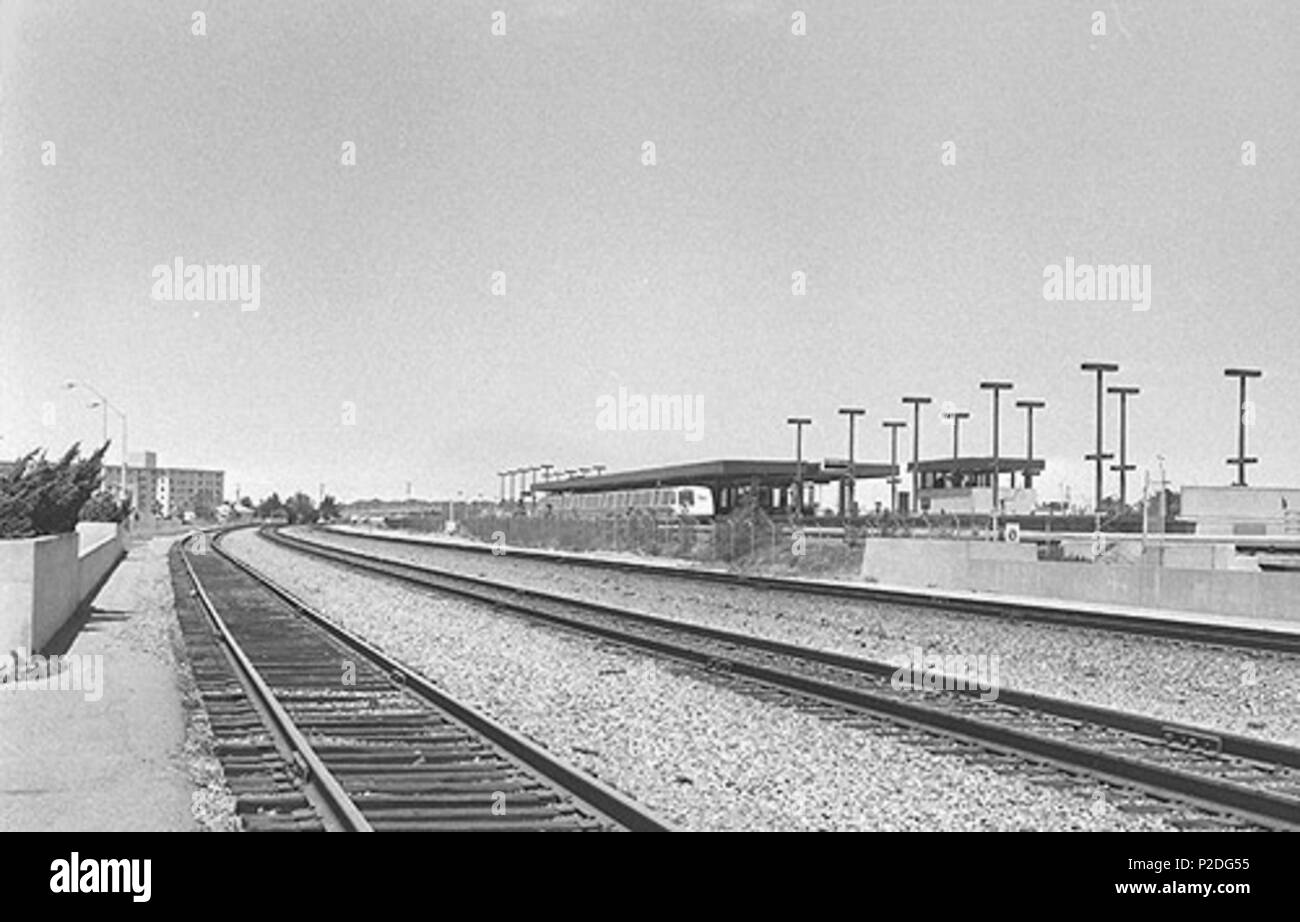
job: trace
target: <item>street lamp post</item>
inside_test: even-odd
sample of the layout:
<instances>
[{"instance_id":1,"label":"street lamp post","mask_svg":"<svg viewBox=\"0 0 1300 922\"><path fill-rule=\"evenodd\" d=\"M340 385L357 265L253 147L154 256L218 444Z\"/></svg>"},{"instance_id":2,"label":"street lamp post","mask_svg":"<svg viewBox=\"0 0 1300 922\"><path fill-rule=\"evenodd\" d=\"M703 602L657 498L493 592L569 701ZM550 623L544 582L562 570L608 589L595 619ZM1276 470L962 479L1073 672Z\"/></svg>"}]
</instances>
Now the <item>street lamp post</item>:
<instances>
[{"instance_id":1,"label":"street lamp post","mask_svg":"<svg viewBox=\"0 0 1300 922\"><path fill-rule=\"evenodd\" d=\"M901 399L903 403L912 405L914 410L913 429L913 444L912 489L910 501L910 511L919 511L919 462L920 406L930 404L933 400L927 396L907 396Z\"/></svg>"},{"instance_id":2,"label":"street lamp post","mask_svg":"<svg viewBox=\"0 0 1300 922\"><path fill-rule=\"evenodd\" d=\"M900 481L898 474L898 429L907 427L906 421L892 420L882 421L882 427L890 429L891 445L890 462L891 472L888 480L891 492L891 513L897 513L897 488Z\"/></svg>"},{"instance_id":3,"label":"street lamp post","mask_svg":"<svg viewBox=\"0 0 1300 922\"><path fill-rule=\"evenodd\" d=\"M79 387L93 394L97 399L103 411L103 441L108 442L107 429L107 414L110 409L119 416L122 424L123 437L122 442L122 458L120 484L121 498L126 498L128 494L127 416L124 412L110 403L104 395L95 388L85 382L77 380L64 381L63 388L69 390Z\"/></svg>"},{"instance_id":4,"label":"street lamp post","mask_svg":"<svg viewBox=\"0 0 1300 922\"><path fill-rule=\"evenodd\" d=\"M86 404L87 408L91 409L102 408L102 426L101 443L106 443L108 440L108 405L106 401L98 400Z\"/></svg>"},{"instance_id":5,"label":"street lamp post","mask_svg":"<svg viewBox=\"0 0 1300 922\"><path fill-rule=\"evenodd\" d=\"M1024 484L1027 489L1032 488L1033 476L1031 465L1033 460L1034 442L1034 411L1045 407L1045 402L1040 400L1018 400L1015 405L1026 411L1027 430L1026 443L1026 466L1024 474Z\"/></svg>"},{"instance_id":6,"label":"street lamp post","mask_svg":"<svg viewBox=\"0 0 1300 922\"><path fill-rule=\"evenodd\" d=\"M846 516L853 514L856 508L855 501L855 441L854 434L855 420L857 416L865 415L867 409L861 408L842 407L838 409L839 414L847 416L849 425L848 469L841 493L841 515Z\"/></svg>"},{"instance_id":7,"label":"street lamp post","mask_svg":"<svg viewBox=\"0 0 1300 922\"><path fill-rule=\"evenodd\" d=\"M1095 461L1095 514L1098 532L1100 530L1103 483L1103 461L1113 458L1113 454L1105 453L1103 428L1104 412L1104 385L1103 376L1107 373L1118 372L1119 364L1099 362L1087 362L1080 365L1082 371L1096 373L1096 448L1093 454L1085 455L1085 460Z\"/></svg>"},{"instance_id":8,"label":"street lamp post","mask_svg":"<svg viewBox=\"0 0 1300 922\"><path fill-rule=\"evenodd\" d=\"M1140 388L1133 386L1109 386L1107 392L1119 396L1119 424L1120 428L1119 441L1119 464L1111 465L1110 469L1119 473L1119 497L1121 511L1127 507L1126 494L1126 475L1128 471L1135 470L1136 466L1127 463L1127 397L1140 393Z\"/></svg>"},{"instance_id":9,"label":"street lamp post","mask_svg":"<svg viewBox=\"0 0 1300 922\"><path fill-rule=\"evenodd\" d=\"M1238 453L1236 458L1230 458L1227 463L1237 465L1238 469L1237 486L1246 486L1246 476L1245 471L1246 465L1257 463L1259 458L1247 457L1245 451L1245 438L1247 409L1246 390L1246 382L1248 378L1257 378L1262 377L1262 371L1254 369L1229 368L1224 371L1225 376L1238 378L1239 384L1238 421Z\"/></svg>"},{"instance_id":10,"label":"street lamp post","mask_svg":"<svg viewBox=\"0 0 1300 922\"><path fill-rule=\"evenodd\" d=\"M1003 381L984 381L979 384L981 389L992 391L992 439L993 461L992 488L992 508L994 519L994 532L1000 511L1000 392L1014 388L1012 383Z\"/></svg>"},{"instance_id":11,"label":"street lamp post","mask_svg":"<svg viewBox=\"0 0 1300 922\"><path fill-rule=\"evenodd\" d=\"M804 495L802 461L802 431L804 427L812 424L811 418L801 417L787 417L787 424L796 426L796 515L801 518L803 514Z\"/></svg>"}]
</instances>

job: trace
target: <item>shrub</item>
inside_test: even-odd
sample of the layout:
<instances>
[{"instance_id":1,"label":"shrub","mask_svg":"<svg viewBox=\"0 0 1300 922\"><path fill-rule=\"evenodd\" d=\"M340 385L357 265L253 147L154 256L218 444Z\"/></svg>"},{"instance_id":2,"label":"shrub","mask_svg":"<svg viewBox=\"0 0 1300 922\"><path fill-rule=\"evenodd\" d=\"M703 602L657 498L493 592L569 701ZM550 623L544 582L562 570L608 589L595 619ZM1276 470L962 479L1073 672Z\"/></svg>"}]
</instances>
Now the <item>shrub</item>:
<instances>
[{"instance_id":1,"label":"shrub","mask_svg":"<svg viewBox=\"0 0 1300 922\"><path fill-rule=\"evenodd\" d=\"M320 504L319 510L319 516L321 520L326 522L337 520L340 516L336 499L331 495L326 494L323 498Z\"/></svg>"},{"instance_id":2,"label":"shrub","mask_svg":"<svg viewBox=\"0 0 1300 922\"><path fill-rule=\"evenodd\" d=\"M289 524L309 524L317 522L319 515L311 498L304 493L299 492L284 503L284 512L288 519Z\"/></svg>"},{"instance_id":3,"label":"shrub","mask_svg":"<svg viewBox=\"0 0 1300 922\"><path fill-rule=\"evenodd\" d=\"M9 473L0 479L0 538L25 538L74 532L81 510L100 484L102 459L108 447L108 442L86 458L80 460L80 444L76 443L55 462L48 461L43 450L34 450L18 459Z\"/></svg>"},{"instance_id":4,"label":"shrub","mask_svg":"<svg viewBox=\"0 0 1300 922\"><path fill-rule=\"evenodd\" d=\"M199 490L190 498L189 509L194 512L196 518L210 521L215 519L217 502L208 490Z\"/></svg>"},{"instance_id":5,"label":"shrub","mask_svg":"<svg viewBox=\"0 0 1300 922\"><path fill-rule=\"evenodd\" d=\"M256 514L259 518L268 519L283 515L285 511L284 505L277 492L273 492L270 496L263 499L256 507Z\"/></svg>"},{"instance_id":6,"label":"shrub","mask_svg":"<svg viewBox=\"0 0 1300 922\"><path fill-rule=\"evenodd\" d=\"M759 553L775 543L778 529L776 525L752 497L744 497L728 516L716 518L713 533L713 555L716 559L735 562Z\"/></svg>"},{"instance_id":7,"label":"shrub","mask_svg":"<svg viewBox=\"0 0 1300 922\"><path fill-rule=\"evenodd\" d=\"M80 512L80 521L121 523L129 517L131 510L131 504L129 498L119 501L111 491L105 490L100 490L90 497Z\"/></svg>"}]
</instances>

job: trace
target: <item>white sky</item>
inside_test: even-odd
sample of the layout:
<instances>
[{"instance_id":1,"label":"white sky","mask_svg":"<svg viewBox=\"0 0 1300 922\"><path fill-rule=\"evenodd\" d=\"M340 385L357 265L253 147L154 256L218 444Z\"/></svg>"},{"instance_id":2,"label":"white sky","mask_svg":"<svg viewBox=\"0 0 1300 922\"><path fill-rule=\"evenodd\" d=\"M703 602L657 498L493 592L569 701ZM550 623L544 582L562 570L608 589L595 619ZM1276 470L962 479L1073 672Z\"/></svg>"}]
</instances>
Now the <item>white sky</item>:
<instances>
[{"instance_id":1,"label":"white sky","mask_svg":"<svg viewBox=\"0 0 1300 922\"><path fill-rule=\"evenodd\" d=\"M157 450L160 464L225 468L229 490L384 495L496 494L498 469L540 462L619 468L709 458L791 456L787 415L812 415L808 456L845 455L844 404L869 407L857 454L884 461L889 447L881 419L904 416L903 393L935 397L922 429L925 456L950 450L943 401L974 411L962 441L987 452L990 414L981 378L1013 380L1013 398L1045 398L1035 443L1048 462L1044 493L1090 495L1094 384L1077 365L1098 358L1123 366L1115 381L1144 388L1130 404L1130 458L1145 468L1162 452L1174 482L1228 482L1235 446L1235 387L1221 375L1228 364L1263 367L1248 450L1261 457L1253 484L1300 484L1297 257L1300 192L1300 4L1292 2L806 2L808 35L790 34L791 5L771 2L533 2L507 8L507 36L490 35L492 3L209 3L206 38L190 34L192 2L0 3L0 454L99 438L99 416L58 384L84 377L130 415L130 448ZM1081 263L1151 264L1153 306L1044 301L1042 269L1070 255ZM261 307L151 301L153 266L185 261L260 265ZM704 435L598 430L597 400L623 386L633 393L701 395ZM1004 454L1023 452L1023 416L1004 407ZM808 295L791 296L792 271L808 273ZM1108 12L1107 36L1090 34L1096 7ZM340 165L342 142L357 143L357 166ZM1257 166L1241 165L1242 142L1257 144ZM941 144L956 143L957 165L940 164ZM56 142L57 165L41 165L43 142ZM657 166L641 165L644 141L656 143ZM506 296L488 291L496 270L506 272ZM356 405L356 425L342 425L345 401Z\"/></svg>"}]
</instances>

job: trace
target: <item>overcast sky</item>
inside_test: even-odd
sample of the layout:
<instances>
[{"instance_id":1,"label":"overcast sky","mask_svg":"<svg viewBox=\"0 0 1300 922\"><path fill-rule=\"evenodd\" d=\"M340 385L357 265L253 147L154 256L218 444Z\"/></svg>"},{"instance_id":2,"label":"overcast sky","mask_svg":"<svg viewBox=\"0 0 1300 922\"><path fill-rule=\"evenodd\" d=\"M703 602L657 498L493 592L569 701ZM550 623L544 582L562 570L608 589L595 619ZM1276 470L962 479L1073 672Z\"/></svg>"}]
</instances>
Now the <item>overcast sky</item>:
<instances>
[{"instance_id":1,"label":"overcast sky","mask_svg":"<svg viewBox=\"0 0 1300 922\"><path fill-rule=\"evenodd\" d=\"M194 35L193 11L204 2L0 2L0 454L99 438L99 415L58 385L82 377L129 414L131 449L155 449L162 464L225 468L229 494L325 488L342 496L497 492L496 470L529 463L639 465L722 457L789 457L788 414L811 415L810 456L845 455L844 403L868 407L858 456L887 458L883 419L903 416L906 392L935 397L922 423L923 455L949 452L952 431L938 416L945 400L975 415L962 429L966 448L988 452L990 409L980 379L1012 380L1011 398L1046 399L1035 442L1049 463L1042 490L1090 495L1094 384L1077 366L1098 358L1122 365L1114 381L1143 388L1131 404L1131 460L1146 468L1163 452L1175 482L1228 483L1235 446L1235 386L1221 372L1229 364L1263 367L1249 443L1255 484L1299 484L1300 18L1300 2L798 2L553 0L549 2L208 2L205 35ZM155 300L153 271L175 262L260 266L260 305ZM1045 267L1075 263L1150 265L1151 304L1044 300ZM702 435L599 429L598 401L626 392L700 397ZM1004 405L1004 455L1023 452L1023 416ZM492 35L492 10L505 10L506 35ZM806 12L806 35L794 35L793 11ZM794 272L806 273L806 294L792 293ZM1106 13L1105 36L1095 35L1094 9ZM1106 441L1117 438L1112 397Z\"/></svg>"}]
</instances>

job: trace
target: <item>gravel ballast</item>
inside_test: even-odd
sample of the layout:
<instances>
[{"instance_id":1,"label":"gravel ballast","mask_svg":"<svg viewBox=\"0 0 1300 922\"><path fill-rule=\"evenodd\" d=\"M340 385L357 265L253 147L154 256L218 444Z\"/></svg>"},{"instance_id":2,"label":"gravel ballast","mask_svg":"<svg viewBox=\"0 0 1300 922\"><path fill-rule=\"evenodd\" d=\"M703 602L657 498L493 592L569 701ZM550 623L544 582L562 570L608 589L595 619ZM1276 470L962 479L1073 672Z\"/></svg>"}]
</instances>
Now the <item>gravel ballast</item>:
<instances>
[{"instance_id":1,"label":"gravel ballast","mask_svg":"<svg viewBox=\"0 0 1300 922\"><path fill-rule=\"evenodd\" d=\"M365 636L453 694L643 802L677 827L696 830L1071 830L1163 830L1171 828L1155 816L1124 812L1108 800L1060 791L862 729L848 728L717 685L680 666L487 609L483 606L402 586L392 581L353 572L269 544L250 530L226 536L224 546L345 626Z\"/></svg>"},{"instance_id":2,"label":"gravel ballast","mask_svg":"<svg viewBox=\"0 0 1300 922\"><path fill-rule=\"evenodd\" d=\"M1003 686L1300 746L1300 656L1223 647L1094 629L1007 620L887 603L841 599L764 589L755 589L511 556L493 556L426 544L410 545L327 531L301 531L300 536L373 553L697 623L878 660L909 656L918 646L927 654L995 657Z\"/></svg>"}]
</instances>

